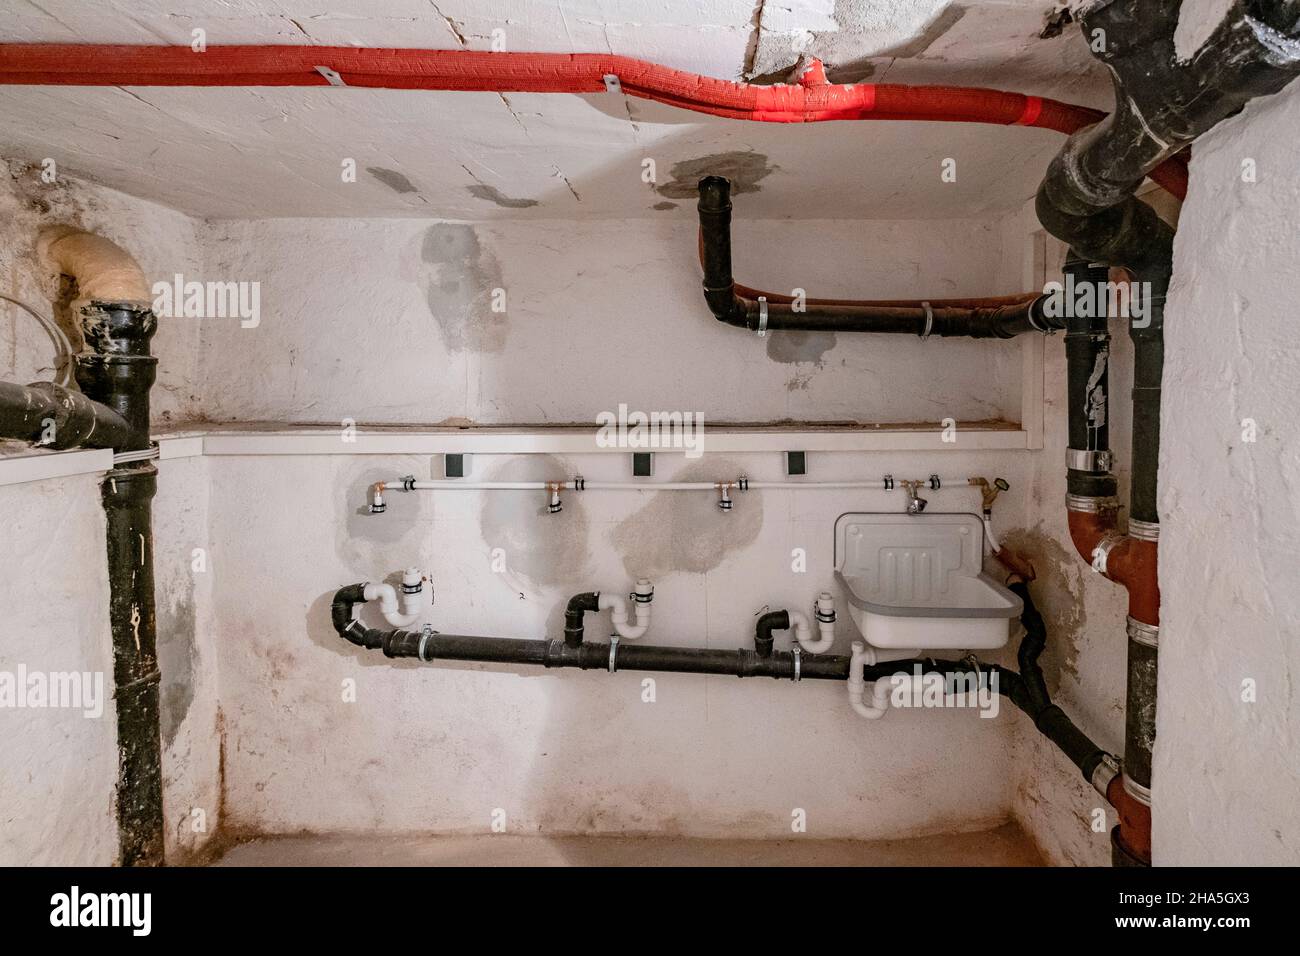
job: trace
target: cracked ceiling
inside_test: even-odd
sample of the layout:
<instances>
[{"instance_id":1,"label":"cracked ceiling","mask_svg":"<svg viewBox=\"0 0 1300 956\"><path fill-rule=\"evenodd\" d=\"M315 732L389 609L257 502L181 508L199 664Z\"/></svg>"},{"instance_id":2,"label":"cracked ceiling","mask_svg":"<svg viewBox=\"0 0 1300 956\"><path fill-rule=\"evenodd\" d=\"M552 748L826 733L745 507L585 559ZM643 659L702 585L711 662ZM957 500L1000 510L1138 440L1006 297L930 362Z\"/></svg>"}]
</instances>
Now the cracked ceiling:
<instances>
[{"instance_id":1,"label":"cracked ceiling","mask_svg":"<svg viewBox=\"0 0 1300 956\"><path fill-rule=\"evenodd\" d=\"M744 198L746 216L773 218L970 218L1011 211L1029 198L1060 136L1038 129L865 122L788 126L716 119L614 94L507 94L312 88L255 89L0 87L0 155L33 162L53 157L67 171L193 214L212 218L309 216L434 217L450 219L692 217L676 168L694 172L714 165L764 169ZM510 51L614 52L720 78L779 82L804 55L823 58L831 80L978 85L1036 93L1105 108L1110 85L1072 29L1043 39L1051 2L908 0L577 0L550 3L503 0L384 0L383 4L277 0L11 0L0 34L5 42L189 43L192 29L205 29L209 43L264 43L488 49L496 30ZM940 184L939 167L945 158L957 159L957 182ZM641 181L644 160L655 161L657 189ZM357 182L342 183L341 165L354 162Z\"/></svg>"}]
</instances>

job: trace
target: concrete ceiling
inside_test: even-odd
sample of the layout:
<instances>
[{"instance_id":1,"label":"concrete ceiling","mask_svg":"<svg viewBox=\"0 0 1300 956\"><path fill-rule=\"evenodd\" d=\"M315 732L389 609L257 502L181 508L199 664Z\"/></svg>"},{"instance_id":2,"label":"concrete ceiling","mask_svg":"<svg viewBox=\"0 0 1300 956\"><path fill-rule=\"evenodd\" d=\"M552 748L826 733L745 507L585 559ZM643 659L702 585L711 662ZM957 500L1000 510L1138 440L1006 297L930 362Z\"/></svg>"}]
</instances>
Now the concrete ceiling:
<instances>
[{"instance_id":1,"label":"concrete ceiling","mask_svg":"<svg viewBox=\"0 0 1300 956\"><path fill-rule=\"evenodd\" d=\"M693 182L709 172L731 176L746 218L962 218L1010 212L1028 199L1061 138L1051 131L947 124L844 122L793 126L716 119L614 94L498 94L315 88L256 89L0 87L0 155L35 162L52 157L68 172L204 217L411 216L463 219L690 216ZM9 0L0 35L5 42L190 43L192 29L203 28L209 44L265 43L489 49L496 29L510 51L614 52L720 78L773 82L787 75L802 54L822 57L831 80L976 85L1030 92L1103 108L1109 106L1109 83L1072 26L1053 38L1040 36L1053 9L1050 0L953 3L946 0L476 0L333 0ZM940 164L956 159L957 182L940 182ZM641 180L645 159L655 161L654 187ZM343 182L342 163L355 160L357 182Z\"/></svg>"}]
</instances>

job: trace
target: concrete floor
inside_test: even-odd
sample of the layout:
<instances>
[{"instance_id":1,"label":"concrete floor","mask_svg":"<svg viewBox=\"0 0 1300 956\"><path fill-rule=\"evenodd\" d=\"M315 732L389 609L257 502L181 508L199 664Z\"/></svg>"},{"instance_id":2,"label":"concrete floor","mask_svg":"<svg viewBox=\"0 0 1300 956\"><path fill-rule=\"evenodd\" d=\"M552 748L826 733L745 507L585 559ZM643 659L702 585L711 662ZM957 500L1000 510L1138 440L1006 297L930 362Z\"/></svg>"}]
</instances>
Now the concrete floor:
<instances>
[{"instance_id":1,"label":"concrete floor","mask_svg":"<svg viewBox=\"0 0 1300 956\"><path fill-rule=\"evenodd\" d=\"M670 837L541 837L509 835L423 836L313 835L257 838L230 848L214 865L223 866L667 866L1039 866L1045 865L1032 843L1016 825L1010 823L992 830L895 840L865 842L826 840L714 840Z\"/></svg>"}]
</instances>

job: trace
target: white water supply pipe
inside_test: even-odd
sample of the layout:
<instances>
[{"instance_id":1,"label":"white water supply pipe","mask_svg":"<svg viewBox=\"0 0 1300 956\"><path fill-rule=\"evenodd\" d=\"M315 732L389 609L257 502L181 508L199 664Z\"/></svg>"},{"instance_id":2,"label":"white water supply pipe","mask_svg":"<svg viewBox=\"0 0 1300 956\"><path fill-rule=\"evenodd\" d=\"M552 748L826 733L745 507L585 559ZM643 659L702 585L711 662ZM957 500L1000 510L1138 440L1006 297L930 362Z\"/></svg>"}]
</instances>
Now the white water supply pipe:
<instances>
[{"instance_id":1,"label":"white water supply pipe","mask_svg":"<svg viewBox=\"0 0 1300 956\"><path fill-rule=\"evenodd\" d=\"M396 628L407 627L416 622L424 611L426 604L423 591L424 575L418 568L407 568L403 573L400 597L397 589L393 585L385 583L367 583L364 587L364 596L366 601L379 601L381 614L389 624Z\"/></svg>"},{"instance_id":2,"label":"white water supply pipe","mask_svg":"<svg viewBox=\"0 0 1300 956\"><path fill-rule=\"evenodd\" d=\"M629 624L627 601L620 595L600 592L598 598L598 606L600 610L610 610L612 625L617 636L624 639L636 639L642 637L647 632L651 618L651 603L653 599L653 586L648 579L638 579L631 595L635 611L635 625Z\"/></svg>"}]
</instances>

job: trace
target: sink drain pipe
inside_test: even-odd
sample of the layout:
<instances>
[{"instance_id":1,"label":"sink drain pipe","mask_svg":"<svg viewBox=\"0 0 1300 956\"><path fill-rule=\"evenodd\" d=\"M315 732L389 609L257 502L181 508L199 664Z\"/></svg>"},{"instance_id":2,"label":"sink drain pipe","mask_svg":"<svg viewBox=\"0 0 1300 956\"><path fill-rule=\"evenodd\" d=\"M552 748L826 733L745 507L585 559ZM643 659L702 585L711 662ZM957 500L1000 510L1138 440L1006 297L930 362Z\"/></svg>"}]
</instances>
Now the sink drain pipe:
<instances>
[{"instance_id":1,"label":"sink drain pipe","mask_svg":"<svg viewBox=\"0 0 1300 956\"><path fill-rule=\"evenodd\" d=\"M839 304L842 300L807 299L800 303L786 296L771 301L764 296L749 299L738 291L732 274L730 181L717 175L700 180L698 205L700 244L706 302L717 321L766 335L769 331L815 331L913 334L922 337L1010 338L1030 330L1047 333L1063 327L1062 321L1045 313L1046 295L1021 295L988 300L994 304L980 304L980 300L948 299L918 303L896 302Z\"/></svg>"},{"instance_id":2,"label":"sink drain pipe","mask_svg":"<svg viewBox=\"0 0 1300 956\"><path fill-rule=\"evenodd\" d=\"M582 614L598 610L598 592L575 594L566 608L565 640L505 638L443 634L427 626L417 630L367 628L357 617L366 599L364 582L337 590L330 609L335 632L355 646L382 651L389 658L414 658L426 663L447 660L589 670L689 673L796 680L849 680L851 657L771 648L772 631L790 627L790 616L784 611L768 612L757 621L756 648L721 649L593 642L583 639ZM1090 740L1059 707L1051 703L1037 660L1046 643L1046 629L1024 582L1014 581L1007 586L1025 602L1021 619L1027 633L1019 649L1020 672L974 660L905 659L862 667L862 676L868 683L902 673L976 676L996 683L996 689L1032 719L1037 729L1058 746L1103 794L1119 771L1115 759Z\"/></svg>"},{"instance_id":3,"label":"sink drain pipe","mask_svg":"<svg viewBox=\"0 0 1300 956\"><path fill-rule=\"evenodd\" d=\"M1107 793L1120 818L1111 835L1114 865L1148 866L1151 862L1151 766L1155 735L1157 658L1159 626L1157 477L1163 356L1163 310L1172 271L1173 229L1134 194L1146 174L1255 97L1276 92L1300 73L1300 10L1289 0L1236 2L1192 58L1179 58L1173 42L1181 5L1177 0L1119 0L1091 5L1079 18L1085 37L1105 36L1109 42L1093 53L1109 67L1115 84L1116 111L1098 124L1073 134L1051 164L1035 199L1038 218L1047 230L1072 247L1066 273L1077 282L1103 282L1109 266L1128 270L1150 308L1129 326L1134 348L1133 418L1128 532L1118 531L1118 501L1106 426L1108 340L1105 310L1070 318L1067 345L1070 436L1067 465L1067 508L1072 539L1081 556L1096 570L1127 588L1129 598L1125 744L1123 766Z\"/></svg>"}]
</instances>

